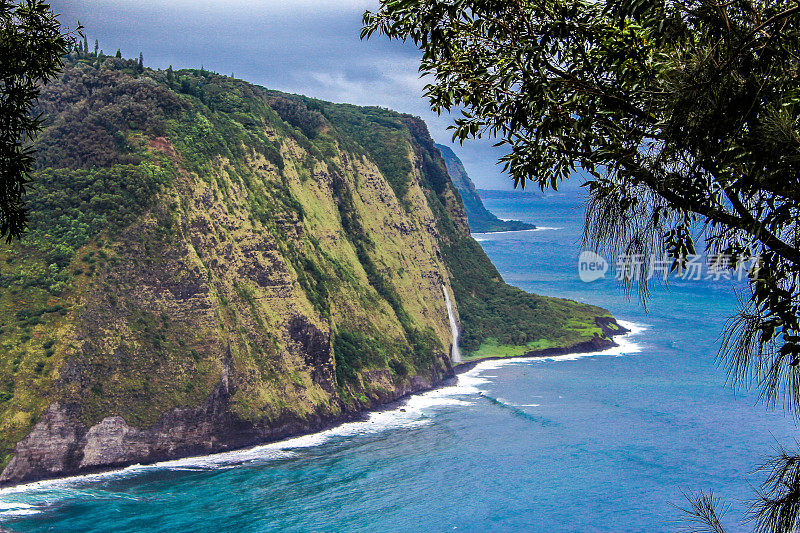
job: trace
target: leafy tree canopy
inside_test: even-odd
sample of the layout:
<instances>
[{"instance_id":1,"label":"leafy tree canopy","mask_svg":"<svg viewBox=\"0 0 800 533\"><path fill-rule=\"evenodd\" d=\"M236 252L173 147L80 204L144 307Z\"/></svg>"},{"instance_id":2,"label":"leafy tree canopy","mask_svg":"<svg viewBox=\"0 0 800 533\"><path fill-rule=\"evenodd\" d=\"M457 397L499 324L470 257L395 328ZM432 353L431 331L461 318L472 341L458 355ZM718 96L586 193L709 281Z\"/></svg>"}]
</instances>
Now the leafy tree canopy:
<instances>
[{"instance_id":1,"label":"leafy tree canopy","mask_svg":"<svg viewBox=\"0 0 800 533\"><path fill-rule=\"evenodd\" d=\"M26 225L26 210L22 201L34 161L34 151L30 144L41 127L40 118L31 114L42 84L54 78L62 68L62 58L74 45L74 34L62 31L61 25L47 3L40 0L0 0L0 237L12 238L20 236Z\"/></svg>"},{"instance_id":2,"label":"leafy tree canopy","mask_svg":"<svg viewBox=\"0 0 800 533\"><path fill-rule=\"evenodd\" d=\"M757 384L767 402L782 402L797 415L800 409L800 254L798 227L800 208L800 4L797 0L452 0L381 0L380 11L365 13L362 38L378 33L414 42L423 52L420 71L431 80L425 90L433 111L463 110L453 126L455 140L494 135L509 152L501 159L518 186L530 181L542 188L553 187L579 169L588 175L589 204L585 232L586 240L609 254L643 258L636 266L644 280L652 259L666 253L674 270L682 270L700 242L712 256L723 258L759 258L740 311L729 324L722 350L733 378L743 385ZM788 531L795 526L800 508L800 459L784 454L771 469L764 497L754 508L761 531ZM648 294L645 282L638 284L643 298Z\"/></svg>"}]
</instances>

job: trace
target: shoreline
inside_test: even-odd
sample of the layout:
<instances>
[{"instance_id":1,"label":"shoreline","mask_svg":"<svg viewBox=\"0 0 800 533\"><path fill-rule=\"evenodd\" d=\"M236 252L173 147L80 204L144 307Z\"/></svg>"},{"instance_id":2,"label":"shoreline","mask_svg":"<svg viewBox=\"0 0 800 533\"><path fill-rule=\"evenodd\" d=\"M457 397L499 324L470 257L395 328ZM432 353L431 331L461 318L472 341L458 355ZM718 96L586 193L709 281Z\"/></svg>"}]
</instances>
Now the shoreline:
<instances>
[{"instance_id":1,"label":"shoreline","mask_svg":"<svg viewBox=\"0 0 800 533\"><path fill-rule=\"evenodd\" d=\"M125 465L119 465L58 477L53 477L0 486L0 498L9 494L22 493L34 489L73 483L77 482L135 473L144 470L166 468L171 464L186 462L200 463L202 458L206 458L206 462L218 462L222 464L242 464L248 461L248 452L259 453L274 449L277 453L293 441L317 437L324 438L326 433L333 432L350 424L370 423L371 416L396 411L405 412L404 408L414 399L439 390L458 385L459 376L467 373L482 363L490 361L513 361L543 359L574 355L602 354L621 345L615 341L614 337L635 334L641 331L632 324L624 321L624 325L610 318L605 324L613 322L621 328L616 331L611 331L608 339L597 338L567 347L536 350L518 356L500 357L487 357L465 362L452 366L453 373L429 387L409 392L390 401L332 419L306 431L301 431L280 438L214 452ZM225 456L240 455L226 462Z\"/></svg>"},{"instance_id":2,"label":"shoreline","mask_svg":"<svg viewBox=\"0 0 800 533\"><path fill-rule=\"evenodd\" d=\"M567 355L586 354L600 352L621 346L612 339L617 336L624 336L634 332L633 330L615 322L621 329L615 332L604 329L607 339L598 338L588 341L581 342L566 348L560 347L548 348L526 352L520 355L510 356L496 356L484 357L460 363L453 368L457 376L472 369L480 363L487 361L517 360L520 359L543 359Z\"/></svg>"},{"instance_id":3,"label":"shoreline","mask_svg":"<svg viewBox=\"0 0 800 533\"><path fill-rule=\"evenodd\" d=\"M484 236L502 234L518 233L529 232L536 232L550 230L554 230L558 228L542 227L535 227L533 228L524 229L516 230L505 230L485 232L471 232L470 235L474 237L477 236Z\"/></svg>"}]
</instances>

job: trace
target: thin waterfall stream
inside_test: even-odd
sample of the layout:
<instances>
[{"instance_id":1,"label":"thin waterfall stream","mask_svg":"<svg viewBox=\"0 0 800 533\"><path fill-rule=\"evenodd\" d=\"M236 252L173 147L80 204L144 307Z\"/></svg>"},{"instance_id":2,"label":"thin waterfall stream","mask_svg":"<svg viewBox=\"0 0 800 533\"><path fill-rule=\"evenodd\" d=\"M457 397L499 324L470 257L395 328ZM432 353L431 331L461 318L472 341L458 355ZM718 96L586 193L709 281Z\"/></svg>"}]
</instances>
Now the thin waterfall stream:
<instances>
[{"instance_id":1,"label":"thin waterfall stream","mask_svg":"<svg viewBox=\"0 0 800 533\"><path fill-rule=\"evenodd\" d=\"M452 303L446 287L444 284L443 289L448 315L449 322L452 335L451 361L455 363L461 363L462 361L460 350L458 344L459 331L453 309Z\"/></svg>"}]
</instances>

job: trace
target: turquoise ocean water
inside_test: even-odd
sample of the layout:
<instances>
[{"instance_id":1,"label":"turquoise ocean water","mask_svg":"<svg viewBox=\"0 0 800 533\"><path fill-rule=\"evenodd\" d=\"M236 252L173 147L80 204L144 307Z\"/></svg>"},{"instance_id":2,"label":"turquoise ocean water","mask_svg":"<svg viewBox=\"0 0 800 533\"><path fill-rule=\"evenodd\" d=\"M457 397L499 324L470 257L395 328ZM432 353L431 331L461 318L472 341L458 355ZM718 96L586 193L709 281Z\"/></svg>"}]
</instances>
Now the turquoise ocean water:
<instances>
[{"instance_id":1,"label":"turquoise ocean water","mask_svg":"<svg viewBox=\"0 0 800 533\"><path fill-rule=\"evenodd\" d=\"M576 274L583 209L575 195L532 196L494 193L485 203L497 216L534 222L541 230L476 236L508 282L530 291L602 305L635 327L619 348L597 355L483 363L460 378L456 385L415 397L402 409L372 414L367 421L345 425L327 432L244 451L127 469L120 472L37 484L0 491L0 527L12 531L104 532L429 531L510 531L651 532L680 530L683 493L711 488L729 507L725 520L731 531L747 531L739 521L760 477L752 472L779 444L792 445L798 429L789 418L758 403L756 393L732 390L715 362L717 334L736 301L731 281L686 281L655 289L647 314L635 300L627 301L612 278L585 285Z\"/></svg>"}]
</instances>

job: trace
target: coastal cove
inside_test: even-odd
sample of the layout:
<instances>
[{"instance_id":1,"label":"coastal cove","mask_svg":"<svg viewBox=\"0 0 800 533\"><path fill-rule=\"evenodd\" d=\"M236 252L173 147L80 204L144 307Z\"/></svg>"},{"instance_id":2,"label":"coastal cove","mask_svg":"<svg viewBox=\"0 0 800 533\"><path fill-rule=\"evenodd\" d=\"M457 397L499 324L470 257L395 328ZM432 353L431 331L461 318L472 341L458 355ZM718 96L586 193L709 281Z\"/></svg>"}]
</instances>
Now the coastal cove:
<instances>
[{"instance_id":1,"label":"coastal cove","mask_svg":"<svg viewBox=\"0 0 800 533\"><path fill-rule=\"evenodd\" d=\"M0 491L0 526L20 532L67 529L98 532L111 528L121 532L231 529L253 533L272 530L411 531L466 531L573 530L607 532L674 531L681 525L682 492L709 488L732 504L731 516L748 505L753 459L768 455L776 443L790 443L795 427L791 421L757 403L757 395L743 391L735 394L714 364L716 332L735 302L731 287L704 282L658 290L649 314L625 299L612 279L585 285L577 277L575 264L581 227L580 199L558 194L539 200L509 195L485 203L494 213L561 230L482 236L484 249L506 279L526 289L602 304L624 318L632 333L618 339L619 347L600 354L484 361L458 375L458 382L407 399L406 403L324 432L241 451L125 469L118 472L20 486ZM733 522L729 531L746 531L746 526Z\"/></svg>"},{"instance_id":2,"label":"coastal cove","mask_svg":"<svg viewBox=\"0 0 800 533\"><path fill-rule=\"evenodd\" d=\"M114 1L11 0L0 3L3 59L0 63L0 506L0 533L800 533L800 0L773 2L496 2L481 0Z\"/></svg>"},{"instance_id":3,"label":"coastal cove","mask_svg":"<svg viewBox=\"0 0 800 533\"><path fill-rule=\"evenodd\" d=\"M551 359L555 360L586 356L605 355L617 355L621 353L635 353L636 349L625 338L640 332L642 328L630 323L620 323L605 317L598 317L597 321L606 336L578 343L572 346L529 351L521 355L500 357L472 357L466 362L453 363L452 371L440 380L429 385L417 382L417 390L397 391L397 396L379 399L372 407L340 416L318 420L315 424L305 425L301 423L288 424L281 428L274 438L263 439L259 442L228 445L226 450L210 455L194 455L189 452L179 459L167 458L146 463L132 462L112 467L98 467L80 475L40 480L9 487L10 492L23 491L33 487L47 486L49 482L57 483L96 478L107 474L114 476L122 472L135 472L145 466L170 468L176 461L191 463L197 460L200 464L227 462L230 457L257 457L261 451L284 447L297 439L322 434L350 434L349 430L340 428L349 424L371 423L373 414L394 411L405 412L408 402L417 403L413 400L415 396L431 394L440 395L437 390L448 389L443 395L458 394L462 389L462 376L466 374L466 380L475 377L474 371L481 372L483 363L506 360L530 361ZM238 438L234 434L229 441L236 443ZM0 486L0 497L7 490Z\"/></svg>"},{"instance_id":4,"label":"coastal cove","mask_svg":"<svg viewBox=\"0 0 800 533\"><path fill-rule=\"evenodd\" d=\"M29 192L30 228L24 239L0 246L0 317L4 349L0 351L0 486L227 451L323 429L415 392L427 390L453 375L454 337L465 356L474 356L485 343L517 347L520 355L531 350L576 347L604 336L602 324L614 319L608 310L586 303L528 293L506 283L471 233L464 205L425 123L416 117L381 108L339 104L278 92L205 70L153 70L121 57L94 58L77 51L38 101L47 125L37 141L36 187ZM462 180L477 206L481 202L465 175Z\"/></svg>"},{"instance_id":5,"label":"coastal cove","mask_svg":"<svg viewBox=\"0 0 800 533\"><path fill-rule=\"evenodd\" d=\"M196 456L147 464L133 464L123 468L107 469L92 473L31 482L0 489L0 502L5 495L46 491L59 487L67 487L77 484L131 476L145 471L171 469L175 467L235 466L262 459L275 459L275 450L288 450L322 443L332 437L353 435L376 431L373 426L378 424L380 430L405 427L401 419L409 418L402 413L417 412L431 406L448 404L447 398L455 398L464 394L478 392L474 384L481 381L479 376L484 372L498 368L503 362L528 363L535 361L565 361L583 357L628 355L636 353L642 349L630 339L643 331L644 327L622 321L619 336L614 342L602 343L604 347L599 351L593 351L591 343L584 343L573 348L550 349L545 353L531 353L520 356L475 359L453 366L453 374L429 388L409 393L368 410L353 414L346 419L333 421L318 428L310 428L276 441L208 455ZM20 510L33 508L23 504L4 503L0 505L0 518L29 514ZM393 417L399 419L396 424L386 423Z\"/></svg>"}]
</instances>

